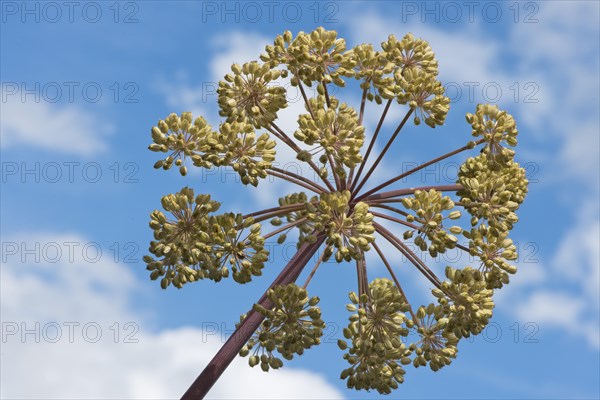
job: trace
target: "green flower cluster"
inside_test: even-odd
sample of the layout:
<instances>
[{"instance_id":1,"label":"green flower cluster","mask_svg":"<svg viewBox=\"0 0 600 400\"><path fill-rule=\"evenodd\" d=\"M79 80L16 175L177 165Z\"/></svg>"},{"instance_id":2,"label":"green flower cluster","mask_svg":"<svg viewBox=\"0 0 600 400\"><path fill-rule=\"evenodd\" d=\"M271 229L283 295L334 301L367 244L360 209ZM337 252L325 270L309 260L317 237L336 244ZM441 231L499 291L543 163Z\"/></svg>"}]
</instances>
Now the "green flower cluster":
<instances>
[{"instance_id":1,"label":"green flower cluster","mask_svg":"<svg viewBox=\"0 0 600 400\"><path fill-rule=\"evenodd\" d=\"M244 219L241 214L226 213L221 215L213 216L209 219L209 229L206 233L211 237L206 243L199 242L195 245L203 254L213 254L213 260L219 262L218 266L220 270L228 271L227 265L231 267L233 278L238 283L249 283L253 276L261 276L264 264L269 258L269 252L264 247L265 239L260 235L261 224L255 224L251 218ZM248 233L244 233L244 229L248 229Z\"/></svg>"},{"instance_id":2,"label":"green flower cluster","mask_svg":"<svg viewBox=\"0 0 600 400\"><path fill-rule=\"evenodd\" d=\"M243 184L250 184L254 186L258 186L258 179L264 179L267 175L267 170L271 167L272 163L275 159L275 150L276 142L270 138L268 134L264 133L257 137L252 126L248 123L240 122L234 122L232 123L223 123L220 127L220 133L218 136L218 147L219 153L215 153L215 165L230 165L240 176Z\"/></svg>"},{"instance_id":3,"label":"green flower cluster","mask_svg":"<svg viewBox=\"0 0 600 400\"><path fill-rule=\"evenodd\" d=\"M480 270L485 273L485 277L488 284L488 288L493 289L500 288L505 284L509 284L509 278L508 274L515 274L518 268L510 262L516 260L518 256L516 247L513 242L508 236L508 232L501 232L496 235L485 225L480 225L469 232L464 232L464 236L470 240L469 244L470 254L479 258L481 262Z\"/></svg>"},{"instance_id":4,"label":"green flower cluster","mask_svg":"<svg viewBox=\"0 0 600 400\"><path fill-rule=\"evenodd\" d=\"M308 214L309 212L306 206L309 202L307 195L303 192L298 192L287 195L279 199L278 202L281 207L297 205L302 205L304 206L295 211L286 212L285 217L288 223L293 223L300 220L304 220L305 221L295 226L299 232L299 239L296 247L299 247L306 241L308 236L312 236L312 233L315 231L314 224L308 220ZM314 196L309 201L315 203L318 201L318 197ZM278 225L281 223L278 217L273 220L279 220L273 225ZM281 235L284 239L279 239L282 243L286 239L285 235Z\"/></svg>"},{"instance_id":5,"label":"green flower cluster","mask_svg":"<svg viewBox=\"0 0 600 400\"><path fill-rule=\"evenodd\" d=\"M359 44L349 51L349 57L353 66L353 74L354 78L361 81L360 88L368 91L367 96L367 100L371 101L375 100L376 104L381 104L383 99L391 99L395 97L395 82L392 75L393 71L398 67L387 59L385 52L376 52L371 44Z\"/></svg>"},{"instance_id":6,"label":"green flower cluster","mask_svg":"<svg viewBox=\"0 0 600 400\"><path fill-rule=\"evenodd\" d=\"M481 136L487 143L483 151L490 159L503 163L511 159L515 154L514 150L503 147L501 143L505 143L512 147L517 146L517 138L518 132L514 118L505 111L499 109L496 105L484 104L477 105L475 114L467 113L466 118L472 128L472 134L475 138Z\"/></svg>"},{"instance_id":7,"label":"green flower cluster","mask_svg":"<svg viewBox=\"0 0 600 400\"><path fill-rule=\"evenodd\" d=\"M286 360L292 360L295 355L302 355L306 349L319 344L325 324L321 318L321 312L317 305L320 301L318 297L309 298L306 290L292 283L284 286L276 286L270 289L267 294L268 299L274 304L273 308L268 309L258 304L254 305L253 309L265 317L259 329L241 350L240 355L245 357L253 350L253 354L249 359L249 365L253 367L259 364L262 370L266 372L271 368L277 369L283 366L283 361L273 354L275 350Z\"/></svg>"},{"instance_id":8,"label":"green flower cluster","mask_svg":"<svg viewBox=\"0 0 600 400\"><path fill-rule=\"evenodd\" d=\"M187 283L206 278L217 281L229 275L228 264L233 272L233 279L240 283L250 282L252 275L257 276L261 275L264 262L268 260L268 252L264 247L264 240L260 234L260 224L252 224L252 219L243 219L240 214L208 215L220 209L220 204L210 199L210 195L194 195L193 189L186 187L177 193L164 196L161 201L164 209L175 218L170 220L163 212L156 210L151 214L150 226L154 232L154 240L150 244L149 250L156 258L148 255L144 257L148 270L152 271L150 277L155 280L161 277L161 288L166 288L171 284L178 288ZM249 229L249 233L244 236L243 229Z\"/></svg>"},{"instance_id":9,"label":"green flower cluster","mask_svg":"<svg viewBox=\"0 0 600 400\"><path fill-rule=\"evenodd\" d=\"M515 213L526 196L528 183L524 169L520 167L518 163L509 160L499 169L496 163L491 163L485 154L481 154L476 157L468 158L459 169L457 183L461 184L463 188L456 192L461 198L461 203L472 216L472 225L476 226L481 218L487 220L493 235L497 235L501 232L509 231L519 219Z\"/></svg>"},{"instance_id":10,"label":"green flower cluster","mask_svg":"<svg viewBox=\"0 0 600 400\"><path fill-rule=\"evenodd\" d=\"M382 47L385 52L386 58L394 65L404 70L414 69L423 71L434 76L438 76L438 63L432 50L427 41L415 38L411 33L407 33L400 41L393 35L389 36L387 41L382 43Z\"/></svg>"},{"instance_id":11,"label":"green flower cluster","mask_svg":"<svg viewBox=\"0 0 600 400\"><path fill-rule=\"evenodd\" d=\"M164 120L160 120L157 125L151 129L152 138L154 143L148 147L152 151L166 153L172 151L164 160L157 161L154 165L155 168L162 168L167 171L174 164L179 167L181 175L187 175L187 168L183 163L187 157L191 157L195 164L208 168L213 166L197 154L201 153L211 153L215 142L214 133L203 117L198 117L192 123L192 114L189 112L183 112L180 117L176 114L172 113Z\"/></svg>"},{"instance_id":12,"label":"green flower cluster","mask_svg":"<svg viewBox=\"0 0 600 400\"><path fill-rule=\"evenodd\" d=\"M403 342L402 338L407 336L413 322L404 315L411 308L405 301L391 280L378 278L369 284L369 294L362 294L359 298L354 292L350 293L350 299L352 303L347 306L348 310L354 313L349 319L349 326L343 330L344 337L351 342L349 344L344 340L338 340L338 346L343 350L349 350L344 354L344 358L351 366L341 372L341 379L347 379L347 387L359 390L368 390L375 389L382 394L388 394L404 381L405 372L401 365L411 363L409 356L411 352Z\"/></svg>"},{"instance_id":13,"label":"green flower cluster","mask_svg":"<svg viewBox=\"0 0 600 400\"><path fill-rule=\"evenodd\" d=\"M172 283L179 288L184 284L204 277L204 267L209 264L207 258L195 248L198 232L206 229L209 214L218 210L220 206L219 202L212 201L209 195L199 195L194 197L193 189L185 187L178 193L164 196L161 201L164 210L170 213L176 219L167 219L164 213L158 210L154 210L151 215L150 227L154 232L154 240L150 244L149 252L160 259L156 260L150 256L144 257L148 270L152 271L150 277L155 280L162 276L161 287L165 288ZM220 271L214 271L213 276L218 275L220 280Z\"/></svg>"},{"instance_id":14,"label":"green flower cluster","mask_svg":"<svg viewBox=\"0 0 600 400\"><path fill-rule=\"evenodd\" d=\"M291 32L287 31L282 35L277 36L273 45L266 47L266 54L261 55L261 60L268 64L272 69L283 64L293 75L291 82L295 87L301 82L308 86L312 86L313 82L333 83L338 86L345 86L342 76L351 74L351 60L346 50L346 44L344 39L337 39L337 31L327 31L322 26L309 33L300 32L294 39Z\"/></svg>"},{"instance_id":15,"label":"green flower cluster","mask_svg":"<svg viewBox=\"0 0 600 400\"><path fill-rule=\"evenodd\" d=\"M493 289L488 289L485 277L479 270L468 267L461 269L455 269L448 266L446 270L447 281L442 282L441 289L432 289L433 295L438 298L438 302L443 308L443 313L448 317L448 323L446 330L458 338L468 337L472 334L479 334L487 325L492 315L494 304L492 297Z\"/></svg>"},{"instance_id":16,"label":"green flower cluster","mask_svg":"<svg viewBox=\"0 0 600 400\"><path fill-rule=\"evenodd\" d=\"M416 230L418 234L414 239L414 243L419 247L421 251L429 251L432 257L436 257L440 253L444 253L447 249L451 249L455 247L458 240L452 233L459 234L463 231L459 226L453 226L449 228L450 234L445 230L443 224L443 219L449 219L454 220L460 218L461 214L458 210L451 211L445 218L442 214L442 211L450 211L456 206L449 196L442 196L441 192L432 189L428 191L416 191L414 196L404 197L401 200L404 207L415 212L415 214L408 214L406 218L409 223L418 222L420 227ZM415 229L404 231L404 239L408 240L414 236ZM425 239L429 240L429 245Z\"/></svg>"},{"instance_id":17,"label":"green flower cluster","mask_svg":"<svg viewBox=\"0 0 600 400\"><path fill-rule=\"evenodd\" d=\"M278 79L286 76L287 71L274 70L267 64L261 65L255 61L241 65L233 64L231 68L233 73L225 75L224 81L220 81L217 91L220 110L220 115L227 118L227 122L240 122L249 123L257 129L268 127L277 117L278 111L287 107L285 87L269 84Z\"/></svg>"},{"instance_id":18,"label":"green flower cluster","mask_svg":"<svg viewBox=\"0 0 600 400\"><path fill-rule=\"evenodd\" d=\"M433 304L429 304L427 307L421 306L417 311L416 315L419 320L417 331L421 339L416 344L412 344L408 347L417 355L413 360L414 367L425 366L428 362L431 370L436 371L445 366L450 364L455 357L458 351L456 346L458 342L458 338L446 329L449 321L442 306Z\"/></svg>"},{"instance_id":19,"label":"green flower cluster","mask_svg":"<svg viewBox=\"0 0 600 400\"><path fill-rule=\"evenodd\" d=\"M441 83L437 81L438 69L438 63L430 46L425 40L416 38L408 32L400 41L393 35L388 36L387 41L381 43L382 51L375 51L371 44L362 44L355 47L348 52L352 73L346 73L346 76L352 76L361 81L361 88L368 91L367 97L369 101L375 100L378 105L384 99L391 99L396 98L400 104L408 104L418 112L413 121L418 125L423 120L431 127L443 124L449 108L449 99L443 96L444 91Z\"/></svg>"},{"instance_id":20,"label":"green flower cluster","mask_svg":"<svg viewBox=\"0 0 600 400\"><path fill-rule=\"evenodd\" d=\"M299 129L294 133L294 137L300 141L310 146L318 144L323 148L327 156L333 157L335 168L334 172L342 178L346 178L346 172L343 166L354 168L363 160L360 151L364 142L364 127L359 123L358 116L355 110L344 103L340 105L338 99L330 97L330 107L325 107L325 96L319 96L309 101L312 110L317 110L312 114L301 114L298 119ZM323 157L323 163L327 162L327 157Z\"/></svg>"},{"instance_id":21,"label":"green flower cluster","mask_svg":"<svg viewBox=\"0 0 600 400\"><path fill-rule=\"evenodd\" d=\"M444 87L436 78L436 76L423 69L415 68L411 68L399 71L394 75L398 88L397 99L400 104L408 104L415 111L414 124L419 125L422 120L429 126L433 128L437 125L443 125L447 114L449 110L450 99L444 95Z\"/></svg>"},{"instance_id":22,"label":"green flower cluster","mask_svg":"<svg viewBox=\"0 0 600 400\"><path fill-rule=\"evenodd\" d=\"M331 255L335 253L334 257L337 262L348 261L363 258L363 252L370 251L370 244L375 240L373 223L373 216L369 211L368 205L362 202L356 203L352 209L350 203L351 195L350 191L346 190L341 192L324 193L320 196L317 204L307 203L308 217L314 225L315 230L325 232L327 236L324 260L328 260Z\"/></svg>"},{"instance_id":23,"label":"green flower cluster","mask_svg":"<svg viewBox=\"0 0 600 400\"><path fill-rule=\"evenodd\" d=\"M173 151L165 160L160 160L155 164L155 168L170 169L173 164L180 166L180 174L187 175L187 168L183 163L186 157L190 157L196 167L209 168L215 166L231 166L240 176L243 184L250 184L257 187L259 177L264 179L275 158L275 149L276 143L266 132L257 137L253 125L247 122L226 122L220 125L218 133L213 131L210 125L201 117L195 119L192 125L192 115L188 112L184 112L179 116L172 114L164 120L160 120L157 126L152 128L152 136L154 143L149 146L150 150L160 152Z\"/></svg>"}]
</instances>

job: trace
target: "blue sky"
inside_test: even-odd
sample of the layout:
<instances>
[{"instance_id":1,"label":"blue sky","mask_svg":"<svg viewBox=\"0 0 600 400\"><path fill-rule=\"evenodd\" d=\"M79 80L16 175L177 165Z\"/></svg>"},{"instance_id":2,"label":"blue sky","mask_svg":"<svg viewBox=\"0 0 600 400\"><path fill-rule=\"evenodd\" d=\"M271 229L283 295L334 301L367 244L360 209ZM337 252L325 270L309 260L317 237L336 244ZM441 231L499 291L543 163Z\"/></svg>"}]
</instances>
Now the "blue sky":
<instances>
[{"instance_id":1,"label":"blue sky","mask_svg":"<svg viewBox=\"0 0 600 400\"><path fill-rule=\"evenodd\" d=\"M481 102L494 102L514 115L519 129L518 161L527 168L531 189L512 235L520 250L519 272L497 296L494 322L481 337L460 344L458 359L439 373L408 367L406 382L388 398L599 398L600 351L599 82L599 10L597 2L304 2L168 2L164 1L84 2L5 2L0 2L1 156L1 310L2 330L1 373L2 398L177 398L203 368L242 313L257 299L293 252L291 247L274 248L265 276L244 287L232 282L203 282L165 291L150 280L141 259L151 238L148 213L160 206L160 197L188 185L223 202L223 209L242 212L268 207L293 188L277 182L262 182L257 189L240 187L233 173L225 171L191 171L187 177L151 168L157 157L147 150L151 126L172 112L190 111L204 116L214 127L219 121L215 85L233 62L254 61L277 34L324 27L337 30L350 46L365 42L377 45L391 34L402 37L407 31L429 41L439 60L441 78L453 102L445 126L434 129L409 127L393 147L375 177L378 181L464 144L471 135L463 116ZM348 391L338 377L345 364L335 343L347 321L347 293L356 287L352 267L326 263L309 289L321 297L325 322L329 323L325 343L286 365L283 370L265 375L237 359L210 394L215 398L378 398L378 394ZM465 158L457 157L402 184L453 182L452 172ZM281 118L281 127L292 132L302 105L293 89L288 92L289 108ZM417 275L401 272L411 295L420 296L428 284ZM355 84L339 93L340 98L356 106L360 96ZM372 132L380 111L370 105L365 120L367 133ZM399 107L383 127L389 133L403 114ZM372 276L386 276L384 267L372 258ZM297 163L283 150L278 161L289 168ZM435 266L441 271L449 259ZM396 264L403 259L390 255Z\"/></svg>"}]
</instances>

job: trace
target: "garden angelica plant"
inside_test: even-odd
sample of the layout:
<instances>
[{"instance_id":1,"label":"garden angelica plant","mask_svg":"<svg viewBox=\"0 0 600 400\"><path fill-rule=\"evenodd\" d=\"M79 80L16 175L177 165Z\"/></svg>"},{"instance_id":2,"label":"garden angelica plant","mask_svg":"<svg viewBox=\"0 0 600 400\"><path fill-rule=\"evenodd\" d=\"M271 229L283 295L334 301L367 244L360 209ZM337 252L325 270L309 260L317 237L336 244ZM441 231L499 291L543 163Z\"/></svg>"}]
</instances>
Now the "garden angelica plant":
<instances>
[{"instance_id":1,"label":"garden angelica plant","mask_svg":"<svg viewBox=\"0 0 600 400\"><path fill-rule=\"evenodd\" d=\"M526 196L528 183L524 171L514 159L518 133L513 116L493 105L482 104L466 116L473 137L462 146L381 183L373 182L373 174L407 122L426 130L444 125L450 102L438 77L438 63L428 43L409 34L399 40L392 35L377 49L366 43L349 49L336 32L319 28L310 33L299 32L295 37L289 31L277 37L258 60L234 65L218 86L218 104L223 122L215 129L202 117L186 112L170 115L153 127L150 150L167 155L154 166L168 171L174 164L184 176L188 167L230 167L240 175L242 184L256 186L269 176L293 183L299 190L280 198L277 206L247 214L219 212L220 204L209 194L196 194L190 186L162 198L162 209L151 213L150 225L155 235L145 260L152 280L159 280L162 288L181 287L196 281L232 279L243 285L260 276L270 256L264 241L275 236L281 245L290 231L297 230L297 252L263 296L241 320L233 334L186 393L183 398L202 398L237 354L248 358L249 364L268 372L319 344L325 326L318 304L320 299L307 293L320 265L328 260L354 265L358 289L349 288L349 321L338 344L348 365L340 373L349 388L389 393L404 381L406 365L428 366L435 371L450 364L457 354L457 345L463 338L480 333L489 322L494 306L493 293L509 283L517 253L509 234L518 219L515 213ZM387 241L427 280L432 292L429 304L415 305L408 299L389 259L380 245ZM403 179L435 163L469 150L475 153L461 165L454 184L417 187L398 187ZM306 112L298 116L295 132L286 132L278 126L278 113L287 106L286 89L277 82L285 77L301 92ZM435 257L451 249L459 249L477 260L473 265L453 265L440 272L426 264L424 254ZM320 178L311 179L276 167L277 149L285 145ZM362 90L361 102L353 106L330 94L332 85L342 88L351 80L357 80ZM381 108L380 119L367 144L363 119L366 108ZM388 275L374 278L364 256L373 250L386 268ZM406 111L393 132L384 133L382 126L392 106ZM302 284L296 281L319 249L321 255ZM396 223L404 230L399 237L383 224ZM376 140L385 139L381 152L374 153ZM307 96L308 88L317 88L313 97Z\"/></svg>"}]
</instances>

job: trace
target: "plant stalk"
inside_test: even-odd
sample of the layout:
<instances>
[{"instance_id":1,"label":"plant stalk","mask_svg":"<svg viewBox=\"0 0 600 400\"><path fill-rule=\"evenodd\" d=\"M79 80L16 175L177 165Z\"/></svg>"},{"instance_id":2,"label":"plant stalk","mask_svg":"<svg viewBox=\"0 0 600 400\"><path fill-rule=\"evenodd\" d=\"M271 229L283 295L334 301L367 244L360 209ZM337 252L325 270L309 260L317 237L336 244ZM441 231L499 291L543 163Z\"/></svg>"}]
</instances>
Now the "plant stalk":
<instances>
[{"instance_id":1,"label":"plant stalk","mask_svg":"<svg viewBox=\"0 0 600 400\"><path fill-rule=\"evenodd\" d=\"M237 355L241 349L247 342L259 327L264 318L261 314L251 310L230 337L183 395L181 400L194 400L203 399L225 370ZM323 243L325 239L325 235L318 235L316 243L304 243L273 282L269 288L279 285L285 285L294 282L298 277L305 266ZM267 292L265 292L257 303L268 309L272 308L273 304L267 297Z\"/></svg>"}]
</instances>

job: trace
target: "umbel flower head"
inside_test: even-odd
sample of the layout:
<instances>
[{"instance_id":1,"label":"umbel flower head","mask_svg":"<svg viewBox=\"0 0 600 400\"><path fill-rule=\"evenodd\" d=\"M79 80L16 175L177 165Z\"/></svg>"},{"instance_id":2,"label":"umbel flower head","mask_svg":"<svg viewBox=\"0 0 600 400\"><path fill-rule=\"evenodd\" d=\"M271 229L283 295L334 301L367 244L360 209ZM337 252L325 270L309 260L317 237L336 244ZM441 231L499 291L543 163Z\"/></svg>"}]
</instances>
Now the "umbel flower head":
<instances>
[{"instance_id":1,"label":"umbel flower head","mask_svg":"<svg viewBox=\"0 0 600 400\"><path fill-rule=\"evenodd\" d=\"M446 274L448 281L444 281L439 289L434 289L433 293L444 310L444 314L448 315L447 331L458 338L468 337L472 334L478 334L486 327L491 316L494 305L492 297L493 290L487 288L485 277L481 272L470 267L466 267L462 270L446 267Z\"/></svg>"},{"instance_id":2,"label":"umbel flower head","mask_svg":"<svg viewBox=\"0 0 600 400\"><path fill-rule=\"evenodd\" d=\"M206 279L218 282L230 276L242 285L260 277L269 266L270 239L280 245L293 241L298 250L277 277L257 303L241 318L236 330L191 389L195 397L203 397L235 353L248 357L249 364L265 371L276 369L320 343L325 325L318 305L319 297L308 295L308 287L328 259L343 265L337 285L346 284L347 277L356 272L356 284L349 287L351 317L338 344L343 353L341 376L350 388L388 394L405 381L407 366L427 367L436 372L456 359L462 338L481 333L493 316L494 293L509 283L509 276L516 273L517 249L510 236L528 189L526 174L515 159L518 131L513 116L494 105L481 104L465 118L469 124L462 134L452 133L461 143L456 149L426 161L407 171L393 170L402 160L389 163L387 180L378 182L380 164L402 129L421 130L421 121L432 128L444 125L451 105L438 78L438 62L428 42L409 33L399 40L392 35L379 47L363 43L349 49L336 32L318 28L311 32L283 32L257 61L234 64L218 86L218 104L222 120L214 130L203 117L193 117L191 113L171 114L151 129L151 150L168 154L154 166L168 171L175 164L185 176L188 167L233 169L245 185L265 185L265 178L279 179L295 186L291 193L282 193L272 207L245 213L217 213L221 206L210 194L195 194L189 186L162 198L162 209L151 212L150 226L154 234L145 261L152 280L159 280L163 290ZM403 186L404 179L430 166L464 152L473 152L460 166L454 184L424 183L422 187ZM395 272L400 268L421 276L432 293L424 305L412 304ZM278 113L287 106L286 78L301 95L305 110L298 115L296 128L281 129ZM293 153L301 166L294 172L282 167L275 150L284 149ZM464 257L454 258L451 265L430 262L452 248ZM385 268L385 276L366 262L368 252L374 252ZM380 118L373 132L366 132L365 115L372 112ZM399 111L405 114L389 132L385 119ZM398 252L402 261L390 262L388 252ZM346 86L354 95L329 91ZM437 142L428 138L426 145L435 153ZM360 94L359 104L350 102Z\"/></svg>"},{"instance_id":3,"label":"umbel flower head","mask_svg":"<svg viewBox=\"0 0 600 400\"><path fill-rule=\"evenodd\" d=\"M268 309L258 304L254 304L254 310L265 317L260 328L242 349L239 354L246 357L252 350L253 354L249 359L249 365L253 367L259 364L263 371L267 371L271 368L276 369L283 366L283 362L273 354L276 350L286 360L292 360L295 354L302 355L305 350L319 343L325 324L321 318L321 312L317 305L320 301L318 297L309 298L306 290L294 284L290 284L283 286L276 286L268 290L267 296L274 305L272 309Z\"/></svg>"},{"instance_id":4,"label":"umbel flower head","mask_svg":"<svg viewBox=\"0 0 600 400\"><path fill-rule=\"evenodd\" d=\"M179 288L187 283L206 278L216 281L228 276L230 266L235 280L240 283L248 283L252 276L259 276L269 253L264 247L264 240L260 235L260 224L252 224L252 219L244 219L241 214L208 215L220 209L220 204L211 200L210 195L199 195L194 197L194 191L187 187L177 193L162 197L163 210L170 212L174 219L168 219L163 212L156 210L151 214L150 226L154 231L154 240L150 245L150 252L159 259L148 256L144 258L151 273L152 280L162 277L161 285L164 289L171 284ZM242 232L248 228L250 232L246 236Z\"/></svg>"},{"instance_id":5,"label":"umbel flower head","mask_svg":"<svg viewBox=\"0 0 600 400\"><path fill-rule=\"evenodd\" d=\"M178 165L181 175L187 175L187 168L182 162L188 157L192 158L197 166L208 167L213 166L198 154L211 152L215 139L214 135L210 127L202 117L198 117L192 122L192 114L189 112L183 112L180 117L174 113L170 114L165 120L160 120L156 126L152 128L152 138L154 143L149 146L149 149L156 152L172 152L164 160L160 160L155 163L154 167L166 170L170 169L173 164Z\"/></svg>"},{"instance_id":6,"label":"umbel flower head","mask_svg":"<svg viewBox=\"0 0 600 400\"><path fill-rule=\"evenodd\" d=\"M342 192L326 193L322 194L317 205L308 204L308 220L312 222L315 231L324 231L327 235L325 253L325 261L335 250L335 258L337 262L363 258L363 252L371 250L369 244L373 242L375 238L373 234L375 230L372 224L373 215L368 212L368 205L364 203L357 203L351 212L350 203L351 193L346 190Z\"/></svg>"},{"instance_id":7,"label":"umbel flower head","mask_svg":"<svg viewBox=\"0 0 600 400\"><path fill-rule=\"evenodd\" d=\"M314 115L308 114L300 115L298 121L299 129L293 134L296 139L310 146L317 144L324 150L325 154L322 159L322 163L326 164L330 156L333 160L335 173L346 179L346 171L344 167L354 168L363 160L360 151L364 142L364 127L359 122L356 111L344 103L340 105L338 100L333 97L330 98L330 106L325 108L326 100L324 96L319 96L315 99L309 100L311 110L315 110Z\"/></svg>"},{"instance_id":8,"label":"umbel flower head","mask_svg":"<svg viewBox=\"0 0 600 400\"><path fill-rule=\"evenodd\" d=\"M408 334L413 325L412 321L404 315L410 308L391 280L379 278L369 284L368 293L363 293L360 297L354 292L349 293L352 304L346 306L348 310L356 313L351 316L349 326L343 330L344 337L350 340L350 344L343 340L338 341L338 346L343 350L348 350L344 357L351 366L342 371L341 378L346 379L348 387L359 389L374 389L383 394L389 393L404 381L405 372L401 365L410 363L408 356L412 353L402 341Z\"/></svg>"},{"instance_id":9,"label":"umbel flower head","mask_svg":"<svg viewBox=\"0 0 600 400\"><path fill-rule=\"evenodd\" d=\"M434 76L438 74L438 62L435 57L435 55L430 46L425 40L416 38L411 33L407 33L400 41L394 35L390 35L387 41L382 43L382 47L386 58L394 65L403 70L407 70L411 69L423 71Z\"/></svg>"},{"instance_id":10,"label":"umbel flower head","mask_svg":"<svg viewBox=\"0 0 600 400\"><path fill-rule=\"evenodd\" d=\"M507 161L500 170L495 162L490 162L484 153L479 156L468 158L460 168L458 175L458 181L462 187L457 192L466 210L472 215L471 224L475 227L481 219L487 220L489 226L495 234L509 231L518 220L515 212L523 201L527 192L528 182L526 178L525 171L519 164L511 160Z\"/></svg>"},{"instance_id":11,"label":"umbel flower head","mask_svg":"<svg viewBox=\"0 0 600 400\"><path fill-rule=\"evenodd\" d=\"M489 159L501 161L505 162L514 156L514 150L508 149L501 145L504 143L512 147L517 146L517 138L518 132L514 118L505 111L499 109L496 105L484 104L478 104L475 114L467 113L466 118L473 128L472 135L475 137L481 137L487 142L482 152L487 155Z\"/></svg>"},{"instance_id":12,"label":"umbel flower head","mask_svg":"<svg viewBox=\"0 0 600 400\"><path fill-rule=\"evenodd\" d=\"M371 44L360 44L350 50L349 55L350 59L350 63L353 67L351 75L361 82L360 88L367 92L366 100L374 101L378 104L382 104L383 99L390 99L394 97L395 84L394 79L389 75L397 68L395 63L389 61L385 52L376 51Z\"/></svg>"},{"instance_id":13,"label":"umbel flower head","mask_svg":"<svg viewBox=\"0 0 600 400\"><path fill-rule=\"evenodd\" d=\"M274 46L266 46L266 54L262 55L261 59L273 68L284 64L292 76L292 85L297 85L301 82L309 86L314 82L333 83L338 86L345 86L341 76L350 73L351 61L346 49L345 40L337 37L337 31L328 31L320 27L310 33L299 32L295 39L289 30L275 39Z\"/></svg>"},{"instance_id":14,"label":"umbel flower head","mask_svg":"<svg viewBox=\"0 0 600 400\"><path fill-rule=\"evenodd\" d=\"M194 196L193 189L186 187L177 193L164 196L161 201L164 210L170 213L173 219L169 219L163 212L156 210L151 214L150 226L154 232L154 240L150 245L150 252L160 259L156 260L149 256L144 257L148 265L148 270L152 271L151 279L155 280L162 276L161 285L164 289L172 283L177 287L181 287L186 283L205 277L203 271L207 266L212 265L209 255L201 253L194 245L202 232L208 230L208 214L219 209L220 204L211 200L210 195L202 195Z\"/></svg>"},{"instance_id":15,"label":"umbel flower head","mask_svg":"<svg viewBox=\"0 0 600 400\"><path fill-rule=\"evenodd\" d=\"M416 313L419 323L417 331L421 338L417 343L411 344L410 349L415 352L416 356L413 360L413 365L417 367L429 364L431 370L436 371L445 366L450 364L456 356L457 352L456 344L458 343L458 338L451 332L445 329L449 321L443 307L435 305L432 303L427 306L420 306Z\"/></svg>"},{"instance_id":16,"label":"umbel flower head","mask_svg":"<svg viewBox=\"0 0 600 400\"><path fill-rule=\"evenodd\" d=\"M499 289L505 284L509 284L509 274L515 274L518 268L510 262L517 259L517 250L515 245L512 240L508 237L508 232L504 231L494 236L493 230L482 224L468 232L463 232L464 236L470 239L469 243L471 255L478 257L480 261L480 266L479 270L485 274L487 284L489 289Z\"/></svg>"},{"instance_id":17,"label":"umbel flower head","mask_svg":"<svg viewBox=\"0 0 600 400\"><path fill-rule=\"evenodd\" d=\"M231 123L225 122L220 126L219 133L217 137L219 153L215 154L214 163L217 165L224 165L231 166L240 176L243 184L250 184L257 187L259 179L264 179L267 175L267 170L275 159L275 141L271 140L268 133L262 133L258 138L251 124L244 122L235 122Z\"/></svg>"},{"instance_id":18,"label":"umbel flower head","mask_svg":"<svg viewBox=\"0 0 600 400\"><path fill-rule=\"evenodd\" d=\"M443 125L447 114L449 110L450 99L444 95L444 88L434 75L422 69L414 68L410 68L400 72L396 72L395 77L398 90L397 98L400 104L409 104L411 109L415 110L414 122L418 126L422 120L429 126L433 128L437 125Z\"/></svg>"},{"instance_id":19,"label":"umbel flower head","mask_svg":"<svg viewBox=\"0 0 600 400\"><path fill-rule=\"evenodd\" d=\"M442 211L455 209L455 203L447 196L442 196L441 192L432 189L428 191L416 191L414 196L401 198L402 203L406 208L415 212L415 214L409 214L405 216L408 223L416 223L419 225L414 229L405 231L404 236L405 239L413 238L415 232L414 243L423 251L429 251L432 257L436 257L439 253L443 253L448 249L454 248L459 239L451 233L457 234L462 232L462 228L458 226L451 226L447 231L443 225L443 219L457 220L462 215L458 209L451 212L445 217L442 215Z\"/></svg>"},{"instance_id":20,"label":"umbel flower head","mask_svg":"<svg viewBox=\"0 0 600 400\"><path fill-rule=\"evenodd\" d=\"M228 213L211 217L209 221L211 228L208 233L210 237L204 243L200 242L195 245L204 254L212 253L217 264L218 270L224 271L225 277L230 266L233 273L233 279L239 283L251 282L252 276L262 276L262 269L269 256L269 252L264 247L265 240L261 235L261 224L253 224L251 218L245 220L241 214Z\"/></svg>"},{"instance_id":21,"label":"umbel flower head","mask_svg":"<svg viewBox=\"0 0 600 400\"><path fill-rule=\"evenodd\" d=\"M254 61L242 65L234 64L231 68L233 74L226 74L224 80L219 82L218 95L218 101L221 109L220 115L227 118L227 122L248 122L256 128L266 127L277 118L277 112L287 106L284 87L270 83L285 75L287 71L274 70L265 64L261 65Z\"/></svg>"}]
</instances>

